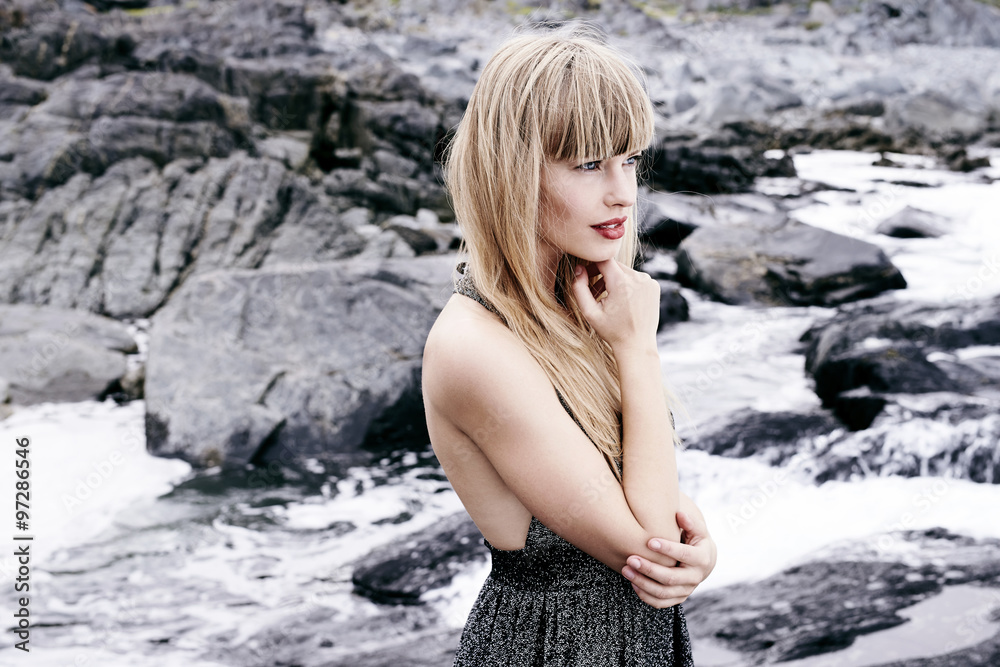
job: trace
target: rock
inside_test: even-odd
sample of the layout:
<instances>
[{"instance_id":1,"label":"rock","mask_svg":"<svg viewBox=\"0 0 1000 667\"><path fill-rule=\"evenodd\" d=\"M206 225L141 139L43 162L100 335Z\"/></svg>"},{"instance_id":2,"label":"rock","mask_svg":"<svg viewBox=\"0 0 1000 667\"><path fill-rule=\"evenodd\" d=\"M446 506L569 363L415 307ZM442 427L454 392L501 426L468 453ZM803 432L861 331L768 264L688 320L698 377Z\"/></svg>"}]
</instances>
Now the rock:
<instances>
[{"instance_id":1,"label":"rock","mask_svg":"<svg viewBox=\"0 0 1000 667\"><path fill-rule=\"evenodd\" d=\"M777 78L758 74L750 74L745 81L729 81L709 88L700 104L704 109L703 121L713 126L735 121L760 119L780 110L802 106L803 99L791 89L788 82Z\"/></svg>"},{"instance_id":2,"label":"rock","mask_svg":"<svg viewBox=\"0 0 1000 667\"><path fill-rule=\"evenodd\" d=\"M99 178L77 173L66 185L46 192L34 205L12 208L7 215L7 243L0 245L0 301L42 303L87 309L120 317L145 316L155 311L187 276L220 267L251 267L288 262L327 261L360 253L365 241L349 224L340 221L337 204L305 178L292 175L283 164L238 153L225 160L177 160L160 170L148 159L138 158L115 163Z\"/></svg>"},{"instance_id":3,"label":"rock","mask_svg":"<svg viewBox=\"0 0 1000 667\"><path fill-rule=\"evenodd\" d=\"M121 73L98 79L63 79L52 86L47 98L0 140L0 152L14 158L0 170L0 188L32 199L41 191L63 184L80 170L100 177L113 163L135 157L143 157L161 166L177 159L228 155L246 140L247 121L239 103L213 90L193 77L166 73Z\"/></svg>"},{"instance_id":4,"label":"rock","mask_svg":"<svg viewBox=\"0 0 1000 667\"><path fill-rule=\"evenodd\" d=\"M373 427L381 434L402 434L403 444L426 446L427 435L408 407L419 401L419 368L424 340L437 313L450 294L450 276L456 260L448 255L406 260L361 261L209 272L189 280L151 320L148 363L146 367L147 435L150 450L159 455L181 457L195 465L235 467L274 460L293 466L309 458L357 457ZM369 441L370 446L386 447L391 443Z\"/></svg>"},{"instance_id":5,"label":"rock","mask_svg":"<svg viewBox=\"0 0 1000 667\"><path fill-rule=\"evenodd\" d=\"M800 449L798 462L818 484L833 480L850 481L875 476L934 476L950 479L963 479L986 484L1000 484L1000 453L995 445L1000 439L1000 395L993 399L943 392L910 395L902 394L877 394L872 392L869 400L881 399L882 405L873 404L869 410L878 412L863 429L845 433L841 432L830 438L817 438ZM862 389L845 393L858 394Z\"/></svg>"},{"instance_id":6,"label":"rock","mask_svg":"<svg viewBox=\"0 0 1000 667\"><path fill-rule=\"evenodd\" d=\"M828 413L821 411L799 413L786 411L762 412L748 408L735 412L727 417L726 423L707 433L700 433L688 440L688 446L716 455L738 458L754 456L762 459L771 465L781 465L804 447L815 437L832 433L842 427Z\"/></svg>"},{"instance_id":7,"label":"rock","mask_svg":"<svg viewBox=\"0 0 1000 667\"><path fill-rule=\"evenodd\" d=\"M982 111L976 111L958 102L951 96L935 90L929 90L901 100L889 106L886 119L888 126L900 134L906 131L915 131L922 135L950 142L966 142L976 139L988 126L987 114Z\"/></svg>"},{"instance_id":8,"label":"rock","mask_svg":"<svg viewBox=\"0 0 1000 667\"><path fill-rule=\"evenodd\" d=\"M817 367L813 375L816 381L815 390L825 406L830 406L841 392L867 385L873 392L898 393L922 393L938 391L955 391L960 388L947 374L934 364L928 361L924 353L918 346L901 341L897 341L853 350L829 357Z\"/></svg>"},{"instance_id":9,"label":"rock","mask_svg":"<svg viewBox=\"0 0 1000 667\"><path fill-rule=\"evenodd\" d=\"M908 206L902 210L877 225L876 232L899 238L934 238L942 236L946 231L950 221L942 216Z\"/></svg>"},{"instance_id":10,"label":"rock","mask_svg":"<svg viewBox=\"0 0 1000 667\"><path fill-rule=\"evenodd\" d=\"M9 64L17 75L36 79L51 80L84 64L101 61L106 63L127 62L135 44L128 34L111 29L104 29L98 20L84 13L70 14L54 10L48 2L29 1L19 3L20 17L18 24L4 30L4 37L0 42L0 61Z\"/></svg>"},{"instance_id":11,"label":"rock","mask_svg":"<svg viewBox=\"0 0 1000 667\"><path fill-rule=\"evenodd\" d=\"M653 159L647 176L651 184L669 192L686 191L708 195L749 191L758 176L795 176L794 166L789 155L777 160L764 157L764 149L758 146L763 137L758 135L759 128L739 123L730 123L725 130L705 139L672 138L668 137L662 140L653 153Z\"/></svg>"},{"instance_id":12,"label":"rock","mask_svg":"<svg viewBox=\"0 0 1000 667\"><path fill-rule=\"evenodd\" d=\"M726 303L735 304L757 303L765 305L833 305L872 296L888 289L902 289L906 283L899 271L877 246L776 216L761 216L753 227L732 227L697 230L681 243L678 253L678 276L682 284L705 292Z\"/></svg>"},{"instance_id":13,"label":"rock","mask_svg":"<svg viewBox=\"0 0 1000 667\"><path fill-rule=\"evenodd\" d=\"M815 555L813 559L758 582L733 585L706 592L697 591L683 604L693 638L722 644L725 648L740 652L748 664L771 664L819 655L848 664L849 657L838 652L851 646L858 637L895 627L907 621L900 612L913 605L948 592L950 586L989 587L996 596L1000 590L1000 561L997 557L1000 540L975 540L938 529L890 532L859 542L838 543ZM961 656L975 655L975 649L949 649L945 663L917 661L921 664L992 664L983 661L967 662ZM1000 635L985 644L989 656L1000 657Z\"/></svg>"},{"instance_id":14,"label":"rock","mask_svg":"<svg viewBox=\"0 0 1000 667\"><path fill-rule=\"evenodd\" d=\"M447 585L455 574L463 570L468 563L485 559L488 553L478 529L466 512L462 511L435 523L433 526L366 555L362 563L356 567L352 576L355 591L377 602L388 604L419 604L421 595L429 590Z\"/></svg>"},{"instance_id":15,"label":"rock","mask_svg":"<svg viewBox=\"0 0 1000 667\"><path fill-rule=\"evenodd\" d=\"M136 345L125 326L113 320L82 311L53 307L25 305L0 305L0 376L4 379L11 402L25 405L44 402L75 401L102 399L126 373L126 355L137 351Z\"/></svg>"},{"instance_id":16,"label":"rock","mask_svg":"<svg viewBox=\"0 0 1000 667\"><path fill-rule=\"evenodd\" d=\"M681 294L677 283L665 280L658 280L661 291L659 317L657 331L661 331L667 324L689 320L689 310L687 301Z\"/></svg>"},{"instance_id":17,"label":"rock","mask_svg":"<svg viewBox=\"0 0 1000 667\"><path fill-rule=\"evenodd\" d=\"M810 2L809 8L808 21L821 24L834 22L838 18L836 13L830 3L822 1Z\"/></svg>"},{"instance_id":18,"label":"rock","mask_svg":"<svg viewBox=\"0 0 1000 667\"><path fill-rule=\"evenodd\" d=\"M964 359L948 353L972 346L1000 344L1000 297L989 301L959 305L947 304L896 303L885 299L842 307L835 316L810 328L800 339L805 345L806 370L815 380L815 391L826 406L832 407L840 418L853 429L866 429L896 393L952 392L990 398L1000 389L1000 364L991 364L987 355Z\"/></svg>"},{"instance_id":19,"label":"rock","mask_svg":"<svg viewBox=\"0 0 1000 667\"><path fill-rule=\"evenodd\" d=\"M907 2L882 2L878 0L866 0L861 7L860 19L849 35L849 45L860 50L886 50L908 44L931 44L956 47L1000 47L1000 9L978 0L915 0Z\"/></svg>"}]
</instances>

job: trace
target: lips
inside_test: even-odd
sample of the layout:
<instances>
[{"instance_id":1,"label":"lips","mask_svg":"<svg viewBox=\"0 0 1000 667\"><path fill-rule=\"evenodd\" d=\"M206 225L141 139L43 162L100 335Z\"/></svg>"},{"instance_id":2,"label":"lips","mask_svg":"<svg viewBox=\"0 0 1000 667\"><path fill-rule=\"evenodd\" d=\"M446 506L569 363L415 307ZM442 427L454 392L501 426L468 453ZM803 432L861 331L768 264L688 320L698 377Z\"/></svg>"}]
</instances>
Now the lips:
<instances>
[{"instance_id":1,"label":"lips","mask_svg":"<svg viewBox=\"0 0 1000 667\"><path fill-rule=\"evenodd\" d=\"M597 225L592 226L593 229L606 238L613 240L621 238L624 234L624 225L627 220L626 216L603 222Z\"/></svg>"}]
</instances>

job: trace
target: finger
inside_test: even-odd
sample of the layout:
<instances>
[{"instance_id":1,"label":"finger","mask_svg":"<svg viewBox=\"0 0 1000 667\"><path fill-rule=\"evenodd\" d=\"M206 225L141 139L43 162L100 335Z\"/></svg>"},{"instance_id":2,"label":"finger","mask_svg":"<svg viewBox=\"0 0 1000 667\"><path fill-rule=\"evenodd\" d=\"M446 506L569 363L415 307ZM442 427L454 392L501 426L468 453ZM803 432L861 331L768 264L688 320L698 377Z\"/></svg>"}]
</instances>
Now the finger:
<instances>
[{"instance_id":1,"label":"finger","mask_svg":"<svg viewBox=\"0 0 1000 667\"><path fill-rule=\"evenodd\" d=\"M678 525L686 534L687 539L683 543L690 544L696 540L707 537L707 525L703 522L697 521L690 515L684 512L678 511L676 517Z\"/></svg>"},{"instance_id":2,"label":"finger","mask_svg":"<svg viewBox=\"0 0 1000 667\"><path fill-rule=\"evenodd\" d=\"M701 566L705 564L705 559L697 548L693 545L687 545L669 540L653 538L649 541L648 545L651 550L669 557L679 562L684 565L695 566Z\"/></svg>"},{"instance_id":3,"label":"finger","mask_svg":"<svg viewBox=\"0 0 1000 667\"><path fill-rule=\"evenodd\" d=\"M634 582L649 582L649 586L644 586L649 592L655 592L654 586L695 586L703 580L697 569L688 567L666 567L637 556L631 556L628 560L628 564L623 568L622 575Z\"/></svg>"},{"instance_id":4,"label":"finger","mask_svg":"<svg viewBox=\"0 0 1000 667\"><path fill-rule=\"evenodd\" d=\"M687 597L676 597L664 599L657 598L649 594L633 585L633 589L641 600L648 605L658 609L662 609L682 603Z\"/></svg>"},{"instance_id":5,"label":"finger","mask_svg":"<svg viewBox=\"0 0 1000 667\"><path fill-rule=\"evenodd\" d=\"M696 571L691 569L680 569L674 568L669 571L675 573L663 577L655 575L648 576L627 567L623 569L623 575L632 583L654 597L665 598L687 596L701 583Z\"/></svg>"},{"instance_id":6,"label":"finger","mask_svg":"<svg viewBox=\"0 0 1000 667\"><path fill-rule=\"evenodd\" d=\"M571 287L581 311L585 318L590 319L601 311L597 307L595 296L591 291L589 284L588 272L582 265L578 265L575 270L574 278L571 284Z\"/></svg>"}]
</instances>

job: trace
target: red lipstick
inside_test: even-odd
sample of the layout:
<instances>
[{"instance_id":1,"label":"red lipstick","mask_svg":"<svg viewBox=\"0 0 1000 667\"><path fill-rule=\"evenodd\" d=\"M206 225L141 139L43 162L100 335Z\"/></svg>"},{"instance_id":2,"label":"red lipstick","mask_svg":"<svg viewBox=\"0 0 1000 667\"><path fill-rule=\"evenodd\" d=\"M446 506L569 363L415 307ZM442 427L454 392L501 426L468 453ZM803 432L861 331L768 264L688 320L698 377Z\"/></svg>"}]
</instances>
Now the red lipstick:
<instances>
[{"instance_id":1,"label":"red lipstick","mask_svg":"<svg viewBox=\"0 0 1000 667\"><path fill-rule=\"evenodd\" d=\"M593 229L606 238L610 240L616 240L622 238L625 232L624 227L628 217L622 217L606 221L597 225L592 226Z\"/></svg>"}]
</instances>

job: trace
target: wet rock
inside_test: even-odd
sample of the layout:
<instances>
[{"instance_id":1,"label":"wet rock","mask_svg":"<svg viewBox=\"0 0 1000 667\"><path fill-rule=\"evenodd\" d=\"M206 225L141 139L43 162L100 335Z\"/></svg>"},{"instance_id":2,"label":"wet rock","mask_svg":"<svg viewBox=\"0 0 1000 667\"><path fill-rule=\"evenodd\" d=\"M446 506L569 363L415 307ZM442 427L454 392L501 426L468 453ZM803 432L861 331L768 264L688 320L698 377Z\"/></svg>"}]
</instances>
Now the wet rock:
<instances>
[{"instance_id":1,"label":"wet rock","mask_svg":"<svg viewBox=\"0 0 1000 667\"><path fill-rule=\"evenodd\" d=\"M75 401L103 398L126 373L126 355L137 351L136 344L123 325L113 320L82 311L52 307L20 305L0 305L0 374L11 402L25 405L44 402Z\"/></svg>"},{"instance_id":2,"label":"wet rock","mask_svg":"<svg viewBox=\"0 0 1000 667\"><path fill-rule=\"evenodd\" d=\"M427 440L421 425L399 423L413 412L405 409L419 394L419 366L425 336L449 293L454 259L446 255L406 260L344 261L244 270L219 270L191 278L151 320L149 355L146 370L147 438L151 452L180 457L198 466L222 465L232 467L278 460L293 467L310 457L324 460L357 455L374 424L383 433L401 433L424 446Z\"/></svg>"},{"instance_id":3,"label":"wet rock","mask_svg":"<svg viewBox=\"0 0 1000 667\"><path fill-rule=\"evenodd\" d=\"M678 253L678 277L683 284L707 293L726 303L736 304L757 303L764 305L833 305L872 296L889 289L900 289L907 286L902 275L877 246L774 215L758 216L753 226L698 229L681 243Z\"/></svg>"},{"instance_id":4,"label":"wet rock","mask_svg":"<svg viewBox=\"0 0 1000 667\"><path fill-rule=\"evenodd\" d=\"M958 352L964 348L1000 344L1000 299L960 304L897 303L884 299L842 307L835 316L810 328L800 339L805 344L806 370L815 380L815 391L825 405L832 407L851 428L867 428L887 399L886 395L902 393L956 392L973 396L992 397L1000 386L1000 370L989 355L960 356ZM853 391L867 387L868 392Z\"/></svg>"},{"instance_id":5,"label":"wet rock","mask_svg":"<svg viewBox=\"0 0 1000 667\"><path fill-rule=\"evenodd\" d=\"M917 346L903 341L898 341L866 348L854 350L830 357L816 369L814 376L816 383L815 390L825 405L830 405L839 393L865 385L875 392L900 393L923 393L937 391L956 391L959 387L946 373L926 359L925 353Z\"/></svg>"},{"instance_id":6,"label":"wet rock","mask_svg":"<svg viewBox=\"0 0 1000 667\"><path fill-rule=\"evenodd\" d=\"M935 238L944 234L950 221L942 216L908 206L901 211L880 223L876 229L877 233L900 238Z\"/></svg>"},{"instance_id":7,"label":"wet rock","mask_svg":"<svg viewBox=\"0 0 1000 667\"><path fill-rule=\"evenodd\" d=\"M485 559L488 553L478 529L466 512L462 511L438 522L433 526L365 556L363 565L356 567L352 576L355 592L384 604L418 604L421 595L429 590L447 585L455 574L463 570L468 563Z\"/></svg>"},{"instance_id":8,"label":"wet rock","mask_svg":"<svg viewBox=\"0 0 1000 667\"><path fill-rule=\"evenodd\" d=\"M684 605L692 637L723 644L726 648L740 652L752 664L779 662L820 655L834 659L863 635L886 630L908 621L900 612L917 603L935 598L949 586L968 584L993 588L1000 594L1000 564L997 540L976 540L937 529L885 533L876 539L832 545L809 561L758 582L730 586L706 592L696 591ZM990 664L986 662L963 663L959 656L969 654L972 649L950 650L948 664ZM975 647L996 659L998 640L987 640L985 648Z\"/></svg>"},{"instance_id":9,"label":"wet rock","mask_svg":"<svg viewBox=\"0 0 1000 667\"><path fill-rule=\"evenodd\" d=\"M658 280L661 290L658 326L657 330L661 331L667 324L685 321L689 320L689 309L687 301L680 292L678 284L672 281L664 280Z\"/></svg>"},{"instance_id":10,"label":"wet rock","mask_svg":"<svg viewBox=\"0 0 1000 667\"><path fill-rule=\"evenodd\" d=\"M690 447L718 455L737 458L755 456L772 465L780 465L785 462L816 437L832 433L843 427L829 413L818 411L807 413L799 413L786 411L770 412L761 412L748 408L729 415L725 424L707 433L699 433L688 441Z\"/></svg>"},{"instance_id":11,"label":"wet rock","mask_svg":"<svg viewBox=\"0 0 1000 667\"><path fill-rule=\"evenodd\" d=\"M869 400L881 399L884 403L877 415L863 430L840 434L835 437L815 440L800 449L802 467L819 483L831 480L850 481L875 475L932 476L991 484L1000 483L1000 453L995 445L1000 439L1000 396L993 399L943 392L912 395L900 394L877 394L873 392Z\"/></svg>"}]
</instances>

